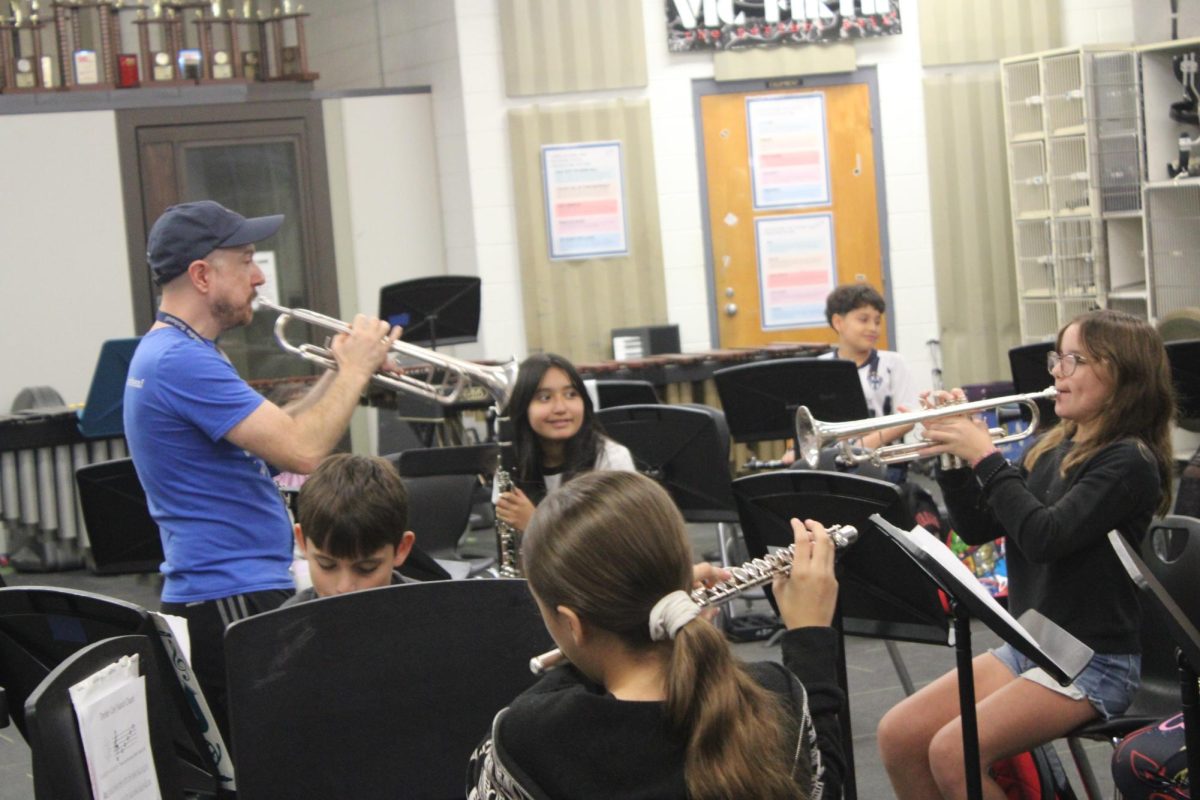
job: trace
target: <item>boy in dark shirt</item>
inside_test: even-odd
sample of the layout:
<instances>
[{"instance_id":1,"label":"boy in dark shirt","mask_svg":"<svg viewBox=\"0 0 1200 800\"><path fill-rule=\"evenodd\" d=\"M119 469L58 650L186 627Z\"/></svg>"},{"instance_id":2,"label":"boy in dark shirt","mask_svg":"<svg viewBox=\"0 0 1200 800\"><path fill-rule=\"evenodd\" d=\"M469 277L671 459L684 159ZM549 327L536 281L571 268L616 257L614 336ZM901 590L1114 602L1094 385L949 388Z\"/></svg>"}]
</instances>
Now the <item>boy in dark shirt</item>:
<instances>
[{"instance_id":1,"label":"boy in dark shirt","mask_svg":"<svg viewBox=\"0 0 1200 800\"><path fill-rule=\"evenodd\" d=\"M398 571L413 550L416 535L408 529L408 496L401 478L389 462L378 457L337 454L326 459L302 486L298 499L298 522L295 527L296 541L309 566L312 586L299 592L283 605L290 605L312 599L411 581Z\"/></svg>"}]
</instances>

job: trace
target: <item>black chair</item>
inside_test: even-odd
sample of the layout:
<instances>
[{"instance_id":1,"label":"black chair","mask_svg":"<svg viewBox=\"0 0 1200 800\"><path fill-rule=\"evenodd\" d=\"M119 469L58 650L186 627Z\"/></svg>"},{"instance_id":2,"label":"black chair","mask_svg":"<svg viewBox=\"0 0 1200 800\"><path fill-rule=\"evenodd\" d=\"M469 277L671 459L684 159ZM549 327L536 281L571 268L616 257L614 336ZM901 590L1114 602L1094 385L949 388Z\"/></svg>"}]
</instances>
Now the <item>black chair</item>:
<instances>
[{"instance_id":1,"label":"black chair","mask_svg":"<svg viewBox=\"0 0 1200 800\"><path fill-rule=\"evenodd\" d=\"M630 405L658 404L660 400L653 385L649 381L639 380L597 380L595 384L599 403L597 410L602 409Z\"/></svg>"},{"instance_id":2,"label":"black chair","mask_svg":"<svg viewBox=\"0 0 1200 800\"><path fill-rule=\"evenodd\" d=\"M136 474L131 457L82 466L75 471L81 512L88 532L89 550L87 561L90 570L95 574L157 573L164 559L159 528L150 515L144 490Z\"/></svg>"},{"instance_id":3,"label":"black chair","mask_svg":"<svg viewBox=\"0 0 1200 800\"><path fill-rule=\"evenodd\" d=\"M496 443L456 447L411 449L385 457L395 463L409 493L409 527L416 533L418 544L423 551L438 559L464 561L470 565L470 576L481 574L494 564L495 556L460 553L459 543L468 528L472 510L479 498L480 475L490 475L497 466L500 450Z\"/></svg>"},{"instance_id":4,"label":"black chair","mask_svg":"<svg viewBox=\"0 0 1200 800\"><path fill-rule=\"evenodd\" d=\"M185 797L177 774L172 742L173 726L170 715L177 711L170 702L167 681L174 681L174 675L163 676L155 651L158 643L144 635L130 635L105 639L78 650L55 667L30 695L24 705L26 737L30 746L35 796L39 798L92 798L88 768L69 688L125 656L138 655L139 674L145 677L148 735L161 797L173 800Z\"/></svg>"},{"instance_id":5,"label":"black chair","mask_svg":"<svg viewBox=\"0 0 1200 800\"><path fill-rule=\"evenodd\" d=\"M1054 341L1040 342L1014 347L1009 350L1009 359L1014 392L1018 394L1026 394L1038 392L1054 385L1054 379L1047 369L1047 353L1053 351L1056 345ZM1043 431L1057 423L1058 418L1054 411L1054 400L1041 399L1036 401L1040 416L1040 426ZM1029 410L1022 404L1021 409L1022 419L1027 423L1029 419Z\"/></svg>"},{"instance_id":6,"label":"black chair","mask_svg":"<svg viewBox=\"0 0 1200 800\"><path fill-rule=\"evenodd\" d=\"M528 659L554 646L523 580L441 582L393 586L316 600L262 614L233 624L225 634L232 734L238 762L238 795L241 800L268 798L463 798L467 757L488 732L495 714L534 682Z\"/></svg>"},{"instance_id":7,"label":"black chair","mask_svg":"<svg viewBox=\"0 0 1200 800\"><path fill-rule=\"evenodd\" d=\"M1100 798L1100 792L1081 740L1108 741L1116 748L1122 736L1178 712L1180 708L1179 669L1174 655L1176 647L1168 627L1159 610L1143 601L1140 634L1142 653L1141 683L1129 709L1110 720L1096 720L1073 731L1067 738L1073 761L1089 798ZM1141 560L1193 623L1200 618L1200 520L1193 517L1171 516L1153 521L1140 548Z\"/></svg>"},{"instance_id":8,"label":"black chair","mask_svg":"<svg viewBox=\"0 0 1200 800\"><path fill-rule=\"evenodd\" d=\"M1170 364L1172 376L1178 399L1178 424L1187 430L1194 432L1200 431L1200 340L1167 341L1165 346Z\"/></svg>"},{"instance_id":9,"label":"black chair","mask_svg":"<svg viewBox=\"0 0 1200 800\"><path fill-rule=\"evenodd\" d=\"M0 686L5 687L11 717L28 742L24 707L27 699L56 666L91 644L118 636L143 635L158 643L161 637L148 611L136 605L82 591L44 587L9 587L0 589ZM193 680L185 686L180 680L166 681L168 701L174 709L174 746L181 783L189 790L213 796L221 785L217 761L228 756L210 718L205 720L196 703L201 691ZM162 675L176 675L173 656L161 645L151 650Z\"/></svg>"},{"instance_id":10,"label":"black chair","mask_svg":"<svg viewBox=\"0 0 1200 800\"><path fill-rule=\"evenodd\" d=\"M859 540L839 557L839 583L838 624L844 634L884 639L887 651L906 694L912 694L915 688L894 640L946 644L946 613L927 591L913 592L926 586L925 576L911 560L897 557L894 548L868 519L877 512L894 524L909 530L913 525L897 485L885 481L850 474L815 470L782 470L743 477L733 481L732 487L747 547L752 557L761 557L774 548L785 547L795 542L789 519L814 519L825 525L850 524L859 530ZM848 702L841 716L844 748L851 763L844 792L846 797L856 797L852 764L853 744ZM845 689L848 684L843 650L839 664L839 683ZM767 587L767 594L774 607L774 599Z\"/></svg>"}]
</instances>

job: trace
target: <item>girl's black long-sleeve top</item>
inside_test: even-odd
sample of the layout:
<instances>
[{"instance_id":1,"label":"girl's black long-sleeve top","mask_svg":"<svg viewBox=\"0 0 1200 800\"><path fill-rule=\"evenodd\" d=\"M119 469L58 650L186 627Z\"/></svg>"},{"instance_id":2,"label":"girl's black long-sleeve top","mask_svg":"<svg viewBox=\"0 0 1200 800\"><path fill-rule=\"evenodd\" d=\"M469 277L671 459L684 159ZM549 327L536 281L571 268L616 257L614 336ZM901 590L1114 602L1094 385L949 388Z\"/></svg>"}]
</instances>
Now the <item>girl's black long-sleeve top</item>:
<instances>
[{"instance_id":1,"label":"girl's black long-sleeve top","mask_svg":"<svg viewBox=\"0 0 1200 800\"><path fill-rule=\"evenodd\" d=\"M980 544L1006 535L1010 610L1016 617L1031 607L1038 610L1100 654L1138 653L1140 613L1135 589L1106 537L1115 528L1135 547L1140 545L1160 497L1158 468L1147 446L1132 438L1110 443L1063 477L1059 468L1074 444L1068 440L1042 455L1031 470L1010 465L999 452L985 457L972 469L946 471L939 480L956 531L967 544Z\"/></svg>"}]
</instances>

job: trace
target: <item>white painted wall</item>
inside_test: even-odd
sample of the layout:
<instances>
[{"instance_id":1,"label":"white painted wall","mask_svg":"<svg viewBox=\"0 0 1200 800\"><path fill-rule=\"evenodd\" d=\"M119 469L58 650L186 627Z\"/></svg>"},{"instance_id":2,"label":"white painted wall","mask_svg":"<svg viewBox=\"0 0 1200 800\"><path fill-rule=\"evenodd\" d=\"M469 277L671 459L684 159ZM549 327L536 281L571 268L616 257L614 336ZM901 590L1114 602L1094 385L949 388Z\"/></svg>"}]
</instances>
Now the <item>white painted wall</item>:
<instances>
[{"instance_id":1,"label":"white painted wall","mask_svg":"<svg viewBox=\"0 0 1200 800\"><path fill-rule=\"evenodd\" d=\"M413 278L445 274L441 206L432 115L432 98L427 92L332 99L323 102L334 226L340 306L348 315L352 309L375 315L378 311L379 293L382 286ZM378 452L375 410L369 409L358 412L351 430L356 452Z\"/></svg>"},{"instance_id":2,"label":"white painted wall","mask_svg":"<svg viewBox=\"0 0 1200 800\"><path fill-rule=\"evenodd\" d=\"M0 193L0 239L5 257L0 267L0 337L4 354L0 371L0 413L7 412L20 388L45 384L56 389L69 404L85 401L101 344L104 340L135 335L128 274L128 258L114 115L111 111L0 116L0 150L3 154L3 189Z\"/></svg>"}]
</instances>

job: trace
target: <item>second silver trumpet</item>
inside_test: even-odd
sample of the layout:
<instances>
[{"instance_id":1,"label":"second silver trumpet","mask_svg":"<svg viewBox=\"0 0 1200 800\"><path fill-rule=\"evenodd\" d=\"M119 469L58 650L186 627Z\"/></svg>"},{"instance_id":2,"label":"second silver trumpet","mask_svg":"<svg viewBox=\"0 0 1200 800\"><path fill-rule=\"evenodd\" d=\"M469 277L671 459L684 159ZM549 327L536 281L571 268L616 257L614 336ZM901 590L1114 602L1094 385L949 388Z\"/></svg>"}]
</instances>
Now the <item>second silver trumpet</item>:
<instances>
[{"instance_id":1,"label":"second silver trumpet","mask_svg":"<svg viewBox=\"0 0 1200 800\"><path fill-rule=\"evenodd\" d=\"M716 607L733 599L747 590L770 582L778 575L786 576L790 574L795 555L795 543L777 551L729 569L733 577L708 587L700 587L691 592L691 600L702 608ZM531 658L530 669L536 676L565 662L566 658L559 648ZM826 530L838 551L846 548L857 540L859 532L853 525L837 525Z\"/></svg>"}]
</instances>

